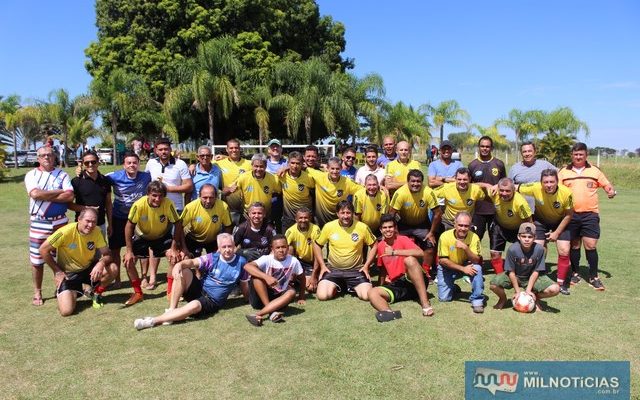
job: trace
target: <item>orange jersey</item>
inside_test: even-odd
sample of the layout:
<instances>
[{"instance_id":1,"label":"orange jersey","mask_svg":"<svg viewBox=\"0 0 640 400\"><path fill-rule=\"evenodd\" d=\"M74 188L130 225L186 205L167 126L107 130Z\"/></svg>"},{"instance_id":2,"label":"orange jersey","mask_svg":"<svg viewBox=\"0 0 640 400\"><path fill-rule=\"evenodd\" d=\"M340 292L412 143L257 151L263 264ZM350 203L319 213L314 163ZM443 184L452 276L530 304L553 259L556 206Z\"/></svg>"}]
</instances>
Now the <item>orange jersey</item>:
<instances>
[{"instance_id":1,"label":"orange jersey","mask_svg":"<svg viewBox=\"0 0 640 400\"><path fill-rule=\"evenodd\" d=\"M597 188L610 186L610 183L604 174L598 168L588 163L582 171L578 172L570 165L562 168L558 173L560 183L571 189L573 196L574 212L592 212L599 213L599 204L597 192Z\"/></svg>"}]
</instances>

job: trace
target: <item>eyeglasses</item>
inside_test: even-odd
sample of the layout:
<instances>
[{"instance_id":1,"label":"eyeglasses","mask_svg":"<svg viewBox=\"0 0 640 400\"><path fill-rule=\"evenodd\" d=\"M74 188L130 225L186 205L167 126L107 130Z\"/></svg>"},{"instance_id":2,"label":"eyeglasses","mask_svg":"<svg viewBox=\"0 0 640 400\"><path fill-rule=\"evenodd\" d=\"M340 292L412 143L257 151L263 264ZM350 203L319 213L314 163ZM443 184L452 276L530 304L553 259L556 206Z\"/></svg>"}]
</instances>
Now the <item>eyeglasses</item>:
<instances>
[{"instance_id":1,"label":"eyeglasses","mask_svg":"<svg viewBox=\"0 0 640 400\"><path fill-rule=\"evenodd\" d=\"M98 164L98 161L96 160L88 160L90 161L85 161L82 163L86 166L94 165Z\"/></svg>"},{"instance_id":2,"label":"eyeglasses","mask_svg":"<svg viewBox=\"0 0 640 400\"><path fill-rule=\"evenodd\" d=\"M198 155L198 158L212 158L212 155L210 154L202 154Z\"/></svg>"}]
</instances>

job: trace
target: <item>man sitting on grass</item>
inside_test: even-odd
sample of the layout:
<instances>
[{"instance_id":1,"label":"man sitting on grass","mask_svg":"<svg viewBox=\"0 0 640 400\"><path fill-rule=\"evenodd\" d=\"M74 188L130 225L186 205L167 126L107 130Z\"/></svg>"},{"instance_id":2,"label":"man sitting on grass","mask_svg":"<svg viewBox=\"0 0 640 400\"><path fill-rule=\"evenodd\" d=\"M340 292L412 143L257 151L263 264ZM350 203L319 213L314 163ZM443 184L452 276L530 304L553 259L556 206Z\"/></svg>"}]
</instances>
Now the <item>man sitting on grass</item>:
<instances>
[{"instance_id":1,"label":"man sitting on grass","mask_svg":"<svg viewBox=\"0 0 640 400\"><path fill-rule=\"evenodd\" d=\"M58 308L61 316L69 316L75 311L77 296L84 294L83 285L89 285L93 286L92 295L94 308L101 308L103 304L101 295L115 278L116 266L112 261L111 253L102 234L101 230L96 228L98 213L94 208L86 208L79 212L78 222L67 225L53 233L40 247L40 255L53 270L55 277ZM57 251L57 261L53 258L52 251Z\"/></svg>"},{"instance_id":2,"label":"man sitting on grass","mask_svg":"<svg viewBox=\"0 0 640 400\"><path fill-rule=\"evenodd\" d=\"M383 214L380 220L380 230L383 238L377 245L377 252L370 252L364 267L367 271L377 253L377 265L383 268L379 276L379 282L380 286L370 289L368 293L369 300L373 307L377 310L376 317L379 322L387 322L401 317L400 311L392 311L389 306L389 302L393 303L398 301L419 299L423 316L433 316L434 313L427 296L428 279L417 259L423 256L423 252L410 238L398 234L395 217L393 214ZM388 283L383 285L385 276L388 276Z\"/></svg>"},{"instance_id":3,"label":"man sitting on grass","mask_svg":"<svg viewBox=\"0 0 640 400\"><path fill-rule=\"evenodd\" d=\"M193 259L187 259L179 262L173 267L172 272L174 280L170 306L163 314L156 317L147 317L134 320L134 327L139 330L153 327L157 325L168 325L175 321L181 321L190 316L199 317L205 317L216 313L225 303L227 298L238 282L244 265L246 261L243 257L235 254L235 248L233 237L226 233L222 233L217 236L218 252L212 253ZM189 303L181 307L177 308L181 296ZM191 268L197 268L201 274L201 279L196 278Z\"/></svg>"},{"instance_id":4,"label":"man sitting on grass","mask_svg":"<svg viewBox=\"0 0 640 400\"><path fill-rule=\"evenodd\" d=\"M555 283L546 275L545 256L545 251L543 246L535 242L536 225L528 222L520 225L518 233L518 241L510 246L507 252L504 266L505 272L496 275L491 281L490 289L499 297L494 309L503 309L507 301L505 289L515 288L514 299L523 290L536 299L536 309L541 310L538 299L556 296L560 290L559 285Z\"/></svg>"},{"instance_id":5,"label":"man sitting on grass","mask_svg":"<svg viewBox=\"0 0 640 400\"><path fill-rule=\"evenodd\" d=\"M273 237L271 245L272 253L261 257L256 260L245 265L244 270L253 277L249 280L249 302L254 309L260 310L256 313L245 316L251 324L258 327L262 325L264 317L269 315L272 322L285 322L280 311L293 301L297 291L291 284L293 279L297 280L297 285L299 289L298 304L305 304L305 276L300 262L294 257L288 254L288 244L285 236L280 234Z\"/></svg>"}]
</instances>

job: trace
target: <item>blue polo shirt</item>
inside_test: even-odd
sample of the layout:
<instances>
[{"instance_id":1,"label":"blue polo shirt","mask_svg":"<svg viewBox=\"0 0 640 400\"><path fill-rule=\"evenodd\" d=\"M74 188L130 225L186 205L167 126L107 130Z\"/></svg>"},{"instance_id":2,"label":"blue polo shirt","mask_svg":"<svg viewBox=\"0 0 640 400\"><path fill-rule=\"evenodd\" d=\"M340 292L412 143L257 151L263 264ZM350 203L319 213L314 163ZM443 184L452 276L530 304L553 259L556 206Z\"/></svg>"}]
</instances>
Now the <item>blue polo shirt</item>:
<instances>
[{"instance_id":1,"label":"blue polo shirt","mask_svg":"<svg viewBox=\"0 0 640 400\"><path fill-rule=\"evenodd\" d=\"M195 168L195 174L192 178L194 186L194 190L191 197L191 200L195 200L199 196L200 188L205 184L210 184L217 188L217 189L221 189L222 175L221 169L215 164L212 164L211 170L208 172L202 169L201 168L199 162Z\"/></svg>"}]
</instances>

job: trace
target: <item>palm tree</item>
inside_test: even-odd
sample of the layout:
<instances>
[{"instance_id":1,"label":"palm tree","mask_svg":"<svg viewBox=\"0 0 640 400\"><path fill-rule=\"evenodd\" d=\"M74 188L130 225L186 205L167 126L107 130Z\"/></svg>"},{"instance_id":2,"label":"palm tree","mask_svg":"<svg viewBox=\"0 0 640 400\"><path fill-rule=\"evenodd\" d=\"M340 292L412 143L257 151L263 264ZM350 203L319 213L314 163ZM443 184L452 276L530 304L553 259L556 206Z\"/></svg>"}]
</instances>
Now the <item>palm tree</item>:
<instances>
[{"instance_id":1,"label":"palm tree","mask_svg":"<svg viewBox=\"0 0 640 400\"><path fill-rule=\"evenodd\" d=\"M382 107L383 120L381 125L383 132L395 135L398 140L406 140L412 143L427 143L431 140L430 129L430 125L426 114L419 110L415 110L411 105L407 106L401 101L393 105L387 104Z\"/></svg>"},{"instance_id":2,"label":"palm tree","mask_svg":"<svg viewBox=\"0 0 640 400\"><path fill-rule=\"evenodd\" d=\"M243 89L240 94L241 104L248 107L253 108L254 120L258 128L258 133L259 145L261 145L267 140L269 133L270 116L269 112L272 96L271 81L270 76L258 77L254 74L250 75L242 74L242 81L240 85Z\"/></svg>"},{"instance_id":3,"label":"palm tree","mask_svg":"<svg viewBox=\"0 0 640 400\"><path fill-rule=\"evenodd\" d=\"M242 65L233 51L233 39L228 36L223 36L198 45L196 58L186 60L179 67L177 72L180 79L184 83L169 91L165 98L164 108L169 124L168 129L175 130L176 122L176 115L187 101L200 111L207 111L210 143L214 145L214 123L216 115L220 115L226 119L230 116L233 107L239 105L239 95L234 85L234 81L241 71Z\"/></svg>"},{"instance_id":4,"label":"palm tree","mask_svg":"<svg viewBox=\"0 0 640 400\"><path fill-rule=\"evenodd\" d=\"M436 106L430 104L426 104L420 107L421 111L425 112L431 117L433 126L439 130L440 142L444 141L444 126L449 125L455 127L464 126L466 122L470 119L469 115L466 110L461 108L456 100L448 100L440 103Z\"/></svg>"},{"instance_id":5,"label":"palm tree","mask_svg":"<svg viewBox=\"0 0 640 400\"><path fill-rule=\"evenodd\" d=\"M285 114L285 125L290 136L297 137L300 123L303 122L307 144L312 144L312 126L314 119L320 119L324 124L328 134L334 134L339 121L353 121L354 111L347 97L348 83L344 74L333 72L328 67L320 58L313 57L301 63L285 62L276 64L275 73L276 84L281 90L279 94L275 95L269 103L272 107L283 110Z\"/></svg>"},{"instance_id":6,"label":"palm tree","mask_svg":"<svg viewBox=\"0 0 640 400\"><path fill-rule=\"evenodd\" d=\"M3 129L11 133L13 141L14 161L14 167L18 169L17 144L17 112L20 107L20 97L17 95L9 95L5 100L0 99L0 116L3 123Z\"/></svg>"},{"instance_id":7,"label":"palm tree","mask_svg":"<svg viewBox=\"0 0 640 400\"><path fill-rule=\"evenodd\" d=\"M575 139L580 132L584 132L585 137L589 137L590 131L588 125L583 121L577 118L573 111L567 107L561 107L550 112L545 115L545 122L544 131L551 133L556 133L560 135L566 135Z\"/></svg>"},{"instance_id":8,"label":"palm tree","mask_svg":"<svg viewBox=\"0 0 640 400\"><path fill-rule=\"evenodd\" d=\"M513 130L515 134L516 159L519 160L518 142L526 140L531 135L536 135L541 129L541 124L544 119L543 117L544 113L539 110L523 111L516 109L512 109L509 113L507 118L503 118L496 120L494 124L497 126L504 126Z\"/></svg>"},{"instance_id":9,"label":"palm tree","mask_svg":"<svg viewBox=\"0 0 640 400\"><path fill-rule=\"evenodd\" d=\"M361 120L365 122L374 137L380 136L380 106L384 103L385 90L382 76L372 73L359 78L352 74L347 74L349 85L349 89L347 94L352 107L355 112L353 121L351 123L353 131L353 146L356 142L356 138L360 136Z\"/></svg>"}]
</instances>

